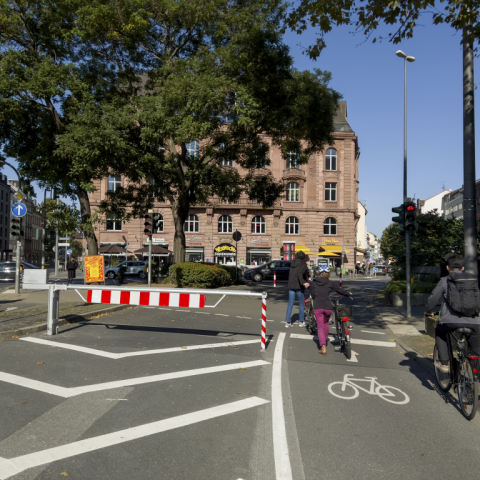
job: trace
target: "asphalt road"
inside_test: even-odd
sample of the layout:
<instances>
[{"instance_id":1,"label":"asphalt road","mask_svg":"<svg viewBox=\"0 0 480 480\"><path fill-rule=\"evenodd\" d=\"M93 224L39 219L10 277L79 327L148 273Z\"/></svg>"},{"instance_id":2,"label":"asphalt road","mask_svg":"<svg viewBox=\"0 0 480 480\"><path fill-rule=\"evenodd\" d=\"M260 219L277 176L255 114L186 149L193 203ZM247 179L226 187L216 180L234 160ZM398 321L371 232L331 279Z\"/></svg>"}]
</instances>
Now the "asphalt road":
<instances>
[{"instance_id":1,"label":"asphalt road","mask_svg":"<svg viewBox=\"0 0 480 480\"><path fill-rule=\"evenodd\" d=\"M54 338L42 334L0 342L0 479L57 479L67 475L73 479L186 479L193 480L356 479L410 479L466 477L477 478L479 419L467 422L458 410L455 397L441 395L435 390L433 378L415 361L414 355L405 355L386 326L365 305L365 297L384 284L384 280L344 282L354 293L354 312L352 338L355 363L329 345L327 357L319 355L316 343L303 328L285 329L286 287L269 288L267 309L269 344L265 353L259 351L261 299L257 297L227 297L215 308L196 309L132 308L63 329ZM213 305L218 297L211 296L206 304ZM341 381L349 384L342 392Z\"/></svg>"}]
</instances>

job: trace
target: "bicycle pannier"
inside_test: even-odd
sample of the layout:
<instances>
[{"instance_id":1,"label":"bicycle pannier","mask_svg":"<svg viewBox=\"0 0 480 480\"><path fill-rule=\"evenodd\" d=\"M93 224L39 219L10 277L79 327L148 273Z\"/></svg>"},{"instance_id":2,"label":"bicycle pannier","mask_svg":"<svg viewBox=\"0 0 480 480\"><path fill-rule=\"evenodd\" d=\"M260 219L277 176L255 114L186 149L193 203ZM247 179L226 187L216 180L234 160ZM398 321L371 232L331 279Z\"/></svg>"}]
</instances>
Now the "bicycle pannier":
<instances>
[{"instance_id":1,"label":"bicycle pannier","mask_svg":"<svg viewBox=\"0 0 480 480\"><path fill-rule=\"evenodd\" d=\"M466 272L462 272L447 276L447 292L446 299L451 308L460 316L467 317L471 317L478 316L480 312L480 291L478 287L477 279L471 274Z\"/></svg>"}]
</instances>

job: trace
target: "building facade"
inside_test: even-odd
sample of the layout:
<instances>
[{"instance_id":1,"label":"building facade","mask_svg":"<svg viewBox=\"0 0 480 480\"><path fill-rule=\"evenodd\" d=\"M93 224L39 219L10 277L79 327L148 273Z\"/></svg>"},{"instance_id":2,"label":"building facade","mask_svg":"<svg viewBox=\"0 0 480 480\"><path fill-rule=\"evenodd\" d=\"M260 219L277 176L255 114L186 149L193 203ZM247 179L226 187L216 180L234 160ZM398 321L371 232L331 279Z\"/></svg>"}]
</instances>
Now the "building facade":
<instances>
[{"instance_id":1,"label":"building facade","mask_svg":"<svg viewBox=\"0 0 480 480\"><path fill-rule=\"evenodd\" d=\"M368 212L366 208L366 201L364 205L364 203L358 201L357 208L358 217L356 233L356 245L355 249L357 253L356 254L356 262L361 264L364 263L366 250L368 249L367 239L366 224L366 216Z\"/></svg>"},{"instance_id":2,"label":"building facade","mask_svg":"<svg viewBox=\"0 0 480 480\"><path fill-rule=\"evenodd\" d=\"M445 211L443 210L444 204L443 197L446 195L451 193L453 191L446 189L441 192L425 200L418 200L417 206L422 214L430 212L437 210L438 213L443 216Z\"/></svg>"},{"instance_id":3,"label":"building facade","mask_svg":"<svg viewBox=\"0 0 480 480\"><path fill-rule=\"evenodd\" d=\"M294 151L283 157L278 147L271 145L269 156L271 163L268 168L276 179L285 183L285 193L272 208L265 209L258 202L242 198L234 204L213 200L207 206L191 206L189 217L185 223L186 252L190 260L212 262L230 265L255 265L274 259L290 259L294 257L296 246L308 247L312 253L317 252L332 265L340 266L342 259L340 253L343 245L347 250L343 259L345 268L353 268L355 263L356 230L358 219L359 150L357 137L348 123L346 102L341 102L335 121L334 142L323 151L311 156L307 164L298 166ZM144 234L144 219L133 219L128 223L113 219L106 219L96 232L99 246L111 244L128 245L128 250L133 254L147 244L148 238ZM154 222L158 232L153 235L153 243L173 250L174 224L170 206L166 203L157 203L154 208ZM95 183L96 191L89 196L92 210L104 199L108 191L125 184L125 179L119 176L111 176ZM239 231L243 238L237 243L231 238L234 231ZM238 168L231 161L225 168Z\"/></svg>"}]
</instances>

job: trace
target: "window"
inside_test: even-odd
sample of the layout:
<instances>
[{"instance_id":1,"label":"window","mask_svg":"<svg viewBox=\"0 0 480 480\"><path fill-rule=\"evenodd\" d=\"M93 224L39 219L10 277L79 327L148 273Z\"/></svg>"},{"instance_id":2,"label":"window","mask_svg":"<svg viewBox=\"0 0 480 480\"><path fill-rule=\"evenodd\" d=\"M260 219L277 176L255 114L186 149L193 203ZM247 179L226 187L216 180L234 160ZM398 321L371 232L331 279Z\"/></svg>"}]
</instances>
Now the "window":
<instances>
[{"instance_id":1,"label":"window","mask_svg":"<svg viewBox=\"0 0 480 480\"><path fill-rule=\"evenodd\" d=\"M189 214L185 223L185 224L184 228L185 232L199 232L199 220L197 215L195 215Z\"/></svg>"},{"instance_id":2,"label":"window","mask_svg":"<svg viewBox=\"0 0 480 480\"><path fill-rule=\"evenodd\" d=\"M287 218L285 225L285 233L288 234L298 234L299 232L299 222L298 218L292 216L292 217Z\"/></svg>"},{"instance_id":3,"label":"window","mask_svg":"<svg viewBox=\"0 0 480 480\"><path fill-rule=\"evenodd\" d=\"M160 214L154 214L153 217L153 228L152 232L154 233L163 232L164 230L164 225L163 216Z\"/></svg>"},{"instance_id":4,"label":"window","mask_svg":"<svg viewBox=\"0 0 480 480\"><path fill-rule=\"evenodd\" d=\"M121 186L121 176L109 176L108 179L108 191L112 191L114 192L117 188Z\"/></svg>"},{"instance_id":5,"label":"window","mask_svg":"<svg viewBox=\"0 0 480 480\"><path fill-rule=\"evenodd\" d=\"M261 216L255 216L252 220L251 229L251 233L258 233L265 234L266 230L266 225L265 218Z\"/></svg>"},{"instance_id":6,"label":"window","mask_svg":"<svg viewBox=\"0 0 480 480\"><path fill-rule=\"evenodd\" d=\"M1 200L3 200L4 196L4 192L2 189L1 194ZM479 191L480 193L480 190L478 190Z\"/></svg>"},{"instance_id":7,"label":"window","mask_svg":"<svg viewBox=\"0 0 480 480\"><path fill-rule=\"evenodd\" d=\"M256 168L266 168L267 166L267 155L265 151L264 150L264 145L263 143L259 143L254 155L256 166Z\"/></svg>"},{"instance_id":8,"label":"window","mask_svg":"<svg viewBox=\"0 0 480 480\"><path fill-rule=\"evenodd\" d=\"M198 141L194 140L193 141L186 143L187 156L190 158L197 160L200 156L200 144Z\"/></svg>"},{"instance_id":9,"label":"window","mask_svg":"<svg viewBox=\"0 0 480 480\"><path fill-rule=\"evenodd\" d=\"M325 164L326 170L337 170L337 152L334 148L330 148L326 150Z\"/></svg>"},{"instance_id":10,"label":"window","mask_svg":"<svg viewBox=\"0 0 480 480\"><path fill-rule=\"evenodd\" d=\"M117 219L116 218L111 216L112 217L107 217L106 224L106 230L109 231L121 231L122 229L122 221Z\"/></svg>"},{"instance_id":11,"label":"window","mask_svg":"<svg viewBox=\"0 0 480 480\"><path fill-rule=\"evenodd\" d=\"M219 161L219 166L233 166L233 160L225 157L221 157ZM223 143L220 146L220 151L224 150L225 147Z\"/></svg>"},{"instance_id":12,"label":"window","mask_svg":"<svg viewBox=\"0 0 480 480\"><path fill-rule=\"evenodd\" d=\"M335 219L330 217L331 218L327 218L324 222L324 234L327 235L336 235L337 233L337 223Z\"/></svg>"},{"instance_id":13,"label":"window","mask_svg":"<svg viewBox=\"0 0 480 480\"><path fill-rule=\"evenodd\" d=\"M224 215L219 218L218 223L218 232L221 233L231 233L233 230L233 224L232 219L229 215Z\"/></svg>"},{"instance_id":14,"label":"window","mask_svg":"<svg viewBox=\"0 0 480 480\"><path fill-rule=\"evenodd\" d=\"M295 168L299 168L299 154L297 150L292 150L294 151L287 152L286 155L286 168L288 169Z\"/></svg>"},{"instance_id":15,"label":"window","mask_svg":"<svg viewBox=\"0 0 480 480\"><path fill-rule=\"evenodd\" d=\"M287 184L286 197L286 201L291 202L299 201L300 199L300 188L299 184L294 182L291 182Z\"/></svg>"},{"instance_id":16,"label":"window","mask_svg":"<svg viewBox=\"0 0 480 480\"><path fill-rule=\"evenodd\" d=\"M325 200L328 201L336 201L337 199L337 183L331 183L327 182L325 185Z\"/></svg>"}]
</instances>

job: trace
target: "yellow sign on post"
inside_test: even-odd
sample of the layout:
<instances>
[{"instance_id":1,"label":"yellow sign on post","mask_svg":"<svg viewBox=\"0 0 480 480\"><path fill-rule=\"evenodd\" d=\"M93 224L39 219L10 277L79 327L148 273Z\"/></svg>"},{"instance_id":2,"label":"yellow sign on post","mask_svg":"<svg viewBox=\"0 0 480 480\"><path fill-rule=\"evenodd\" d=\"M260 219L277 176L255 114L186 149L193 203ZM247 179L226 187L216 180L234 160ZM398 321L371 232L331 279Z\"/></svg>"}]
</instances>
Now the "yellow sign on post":
<instances>
[{"instance_id":1,"label":"yellow sign on post","mask_svg":"<svg viewBox=\"0 0 480 480\"><path fill-rule=\"evenodd\" d=\"M105 282L104 256L86 256L84 265L85 277L85 283L90 283Z\"/></svg>"}]
</instances>

